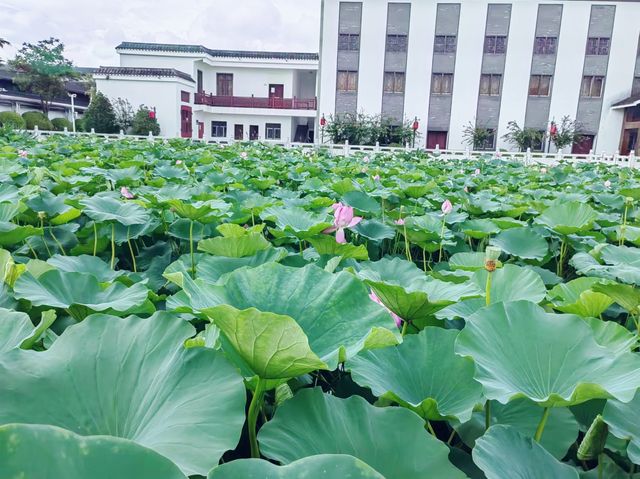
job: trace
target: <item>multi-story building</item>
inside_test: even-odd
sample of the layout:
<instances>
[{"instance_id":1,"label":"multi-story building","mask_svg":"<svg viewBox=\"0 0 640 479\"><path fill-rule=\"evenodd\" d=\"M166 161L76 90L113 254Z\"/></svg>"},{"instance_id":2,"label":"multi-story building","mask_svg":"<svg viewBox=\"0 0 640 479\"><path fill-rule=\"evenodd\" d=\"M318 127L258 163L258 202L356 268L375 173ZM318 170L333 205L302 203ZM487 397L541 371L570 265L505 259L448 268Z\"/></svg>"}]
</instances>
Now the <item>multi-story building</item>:
<instances>
[{"instance_id":1,"label":"multi-story building","mask_svg":"<svg viewBox=\"0 0 640 479\"><path fill-rule=\"evenodd\" d=\"M97 89L112 99L120 97L129 101L135 108L142 103L155 111L163 135L225 140L251 140L314 141L314 125L317 114L316 81L318 66L318 55L314 53L269 52L214 50L196 45L186 45L124 42L116 48L120 58L120 67L100 67L94 74Z\"/></svg>"},{"instance_id":2,"label":"multi-story building","mask_svg":"<svg viewBox=\"0 0 640 479\"><path fill-rule=\"evenodd\" d=\"M640 131L640 1L525 0L407 0L403 1L373 0L351 1L323 0L319 84L319 114L325 116L361 112L389 117L398 122L418 118L423 147L461 149L468 146L463 133L467 127L488 129L489 138L481 147L513 149L503 138L509 122L514 121L521 127L547 131L551 123L568 116L580 125L585 140L573 146L574 153L637 150ZM539 149L549 147L541 142Z\"/></svg>"}]
</instances>

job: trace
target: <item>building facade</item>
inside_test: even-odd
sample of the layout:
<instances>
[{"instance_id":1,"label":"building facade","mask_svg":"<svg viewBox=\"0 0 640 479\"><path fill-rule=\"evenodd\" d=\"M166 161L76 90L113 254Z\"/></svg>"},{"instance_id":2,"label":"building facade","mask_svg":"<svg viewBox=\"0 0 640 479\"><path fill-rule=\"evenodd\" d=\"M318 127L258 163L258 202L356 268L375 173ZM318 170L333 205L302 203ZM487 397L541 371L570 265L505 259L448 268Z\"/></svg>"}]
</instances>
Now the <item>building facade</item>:
<instances>
[{"instance_id":1,"label":"building facade","mask_svg":"<svg viewBox=\"0 0 640 479\"><path fill-rule=\"evenodd\" d=\"M558 123L567 116L579 124L584 137L582 142L573 146L574 153L639 150L640 122L640 2L635 1L433 0L369 0L355 1L323 0L320 48L319 116L359 112L389 117L400 123L418 118L422 147L458 149L469 147L464 132L469 127L487 129L490 138L481 146L485 149L515 148L504 139L509 121L515 121L519 126L547 132L552 121ZM554 149L547 143L541 142L537 149Z\"/></svg>"},{"instance_id":2,"label":"building facade","mask_svg":"<svg viewBox=\"0 0 640 479\"><path fill-rule=\"evenodd\" d=\"M143 104L155 110L163 135L222 140L266 140L314 142L314 127L317 114L316 81L318 66L318 55L313 53L267 52L213 50L201 46L124 42L116 48L120 58L120 67L101 67L94 73L97 89L112 99L120 97L128 100L134 107Z\"/></svg>"}]
</instances>

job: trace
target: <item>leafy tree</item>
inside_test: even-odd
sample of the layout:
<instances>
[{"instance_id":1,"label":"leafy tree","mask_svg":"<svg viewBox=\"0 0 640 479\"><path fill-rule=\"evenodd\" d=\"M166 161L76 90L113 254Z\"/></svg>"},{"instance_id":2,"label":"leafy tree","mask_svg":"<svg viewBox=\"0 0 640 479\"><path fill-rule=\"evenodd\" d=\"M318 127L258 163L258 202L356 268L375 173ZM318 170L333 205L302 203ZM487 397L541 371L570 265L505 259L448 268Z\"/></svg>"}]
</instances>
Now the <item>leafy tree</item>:
<instances>
[{"instance_id":1,"label":"leafy tree","mask_svg":"<svg viewBox=\"0 0 640 479\"><path fill-rule=\"evenodd\" d=\"M29 111L22 114L22 118L25 120L27 129L32 130L37 126L39 130L49 131L53 130L53 126L51 122L45 114L39 111Z\"/></svg>"},{"instance_id":2,"label":"leafy tree","mask_svg":"<svg viewBox=\"0 0 640 479\"><path fill-rule=\"evenodd\" d=\"M51 122L55 131L63 131L65 127L66 128L70 131L72 130L72 124L68 119L60 117L61 118L54 118Z\"/></svg>"},{"instance_id":3,"label":"leafy tree","mask_svg":"<svg viewBox=\"0 0 640 479\"><path fill-rule=\"evenodd\" d=\"M580 142L583 139L582 128L580 124L573 120L568 116L564 116L561 120L559 126L552 121L552 126L550 136L551 141L558 150L568 147Z\"/></svg>"},{"instance_id":4,"label":"leafy tree","mask_svg":"<svg viewBox=\"0 0 640 479\"><path fill-rule=\"evenodd\" d=\"M156 117L151 115L151 110L147 107L141 104L133 119L132 126L132 133L136 135L147 135L150 131L155 136L160 135L160 127Z\"/></svg>"},{"instance_id":5,"label":"leafy tree","mask_svg":"<svg viewBox=\"0 0 640 479\"><path fill-rule=\"evenodd\" d=\"M119 97L113 101L113 110L115 115L116 121L116 125L125 132L131 127L133 122L134 116L134 111L132 106L128 100Z\"/></svg>"},{"instance_id":6,"label":"leafy tree","mask_svg":"<svg viewBox=\"0 0 640 479\"><path fill-rule=\"evenodd\" d=\"M471 121L463 128L462 135L464 142L472 148L478 150L485 150L490 148L493 146L490 141L494 134L494 130L481 126L477 126Z\"/></svg>"},{"instance_id":7,"label":"leafy tree","mask_svg":"<svg viewBox=\"0 0 640 479\"><path fill-rule=\"evenodd\" d=\"M24 129L26 126L26 122L23 117L16 113L11 111L6 111L4 112L0 112L0 126L8 128L17 129Z\"/></svg>"},{"instance_id":8,"label":"leafy tree","mask_svg":"<svg viewBox=\"0 0 640 479\"><path fill-rule=\"evenodd\" d=\"M17 74L14 80L20 89L39 95L43 112L48 115L50 104L56 98L62 97L66 94L65 81L78 77L73 67L72 62L64 57L64 44L54 37L47 40L41 40L35 44L23 43L23 45L9 65L16 70Z\"/></svg>"},{"instance_id":9,"label":"leafy tree","mask_svg":"<svg viewBox=\"0 0 640 479\"><path fill-rule=\"evenodd\" d=\"M518 147L519 151L524 151L529 148L536 149L536 145L540 145L543 141L545 136L544 132L531 128L521 128L516 121L510 121L507 125L508 133L502 136L504 140Z\"/></svg>"},{"instance_id":10,"label":"leafy tree","mask_svg":"<svg viewBox=\"0 0 640 479\"><path fill-rule=\"evenodd\" d=\"M412 141L413 137L413 132L410 121L406 121L402 124L398 125L389 118L383 118L379 115L369 116L362 113L354 114L350 113L346 113L341 115L331 116L330 117L325 128L325 132L333 143L343 143L348 140L350 144L357 145L375 145L376 141L383 145L389 145L393 144L402 145Z\"/></svg>"},{"instance_id":11,"label":"leafy tree","mask_svg":"<svg viewBox=\"0 0 640 479\"><path fill-rule=\"evenodd\" d=\"M116 123L116 117L112 106L108 98L100 92L98 92L92 97L91 102L84 115L84 127L90 131L92 127L97 133L114 133L118 131L118 127Z\"/></svg>"}]
</instances>

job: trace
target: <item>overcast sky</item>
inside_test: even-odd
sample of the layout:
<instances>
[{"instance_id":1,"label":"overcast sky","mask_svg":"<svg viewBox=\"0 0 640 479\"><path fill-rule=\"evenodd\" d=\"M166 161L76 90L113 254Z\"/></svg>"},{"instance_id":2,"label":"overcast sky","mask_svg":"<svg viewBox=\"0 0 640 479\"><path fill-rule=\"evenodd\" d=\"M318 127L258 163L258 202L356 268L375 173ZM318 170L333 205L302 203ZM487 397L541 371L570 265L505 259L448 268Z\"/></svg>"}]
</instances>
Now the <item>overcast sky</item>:
<instances>
[{"instance_id":1,"label":"overcast sky","mask_svg":"<svg viewBox=\"0 0 640 479\"><path fill-rule=\"evenodd\" d=\"M320 0L0 0L0 37L11 42L11 47L0 50L0 58L11 58L23 42L32 42L53 36L65 42L67 56L78 66L118 65L118 58L113 48L122 41L133 41L201 44L214 49L274 50L318 52L319 38Z\"/></svg>"}]
</instances>

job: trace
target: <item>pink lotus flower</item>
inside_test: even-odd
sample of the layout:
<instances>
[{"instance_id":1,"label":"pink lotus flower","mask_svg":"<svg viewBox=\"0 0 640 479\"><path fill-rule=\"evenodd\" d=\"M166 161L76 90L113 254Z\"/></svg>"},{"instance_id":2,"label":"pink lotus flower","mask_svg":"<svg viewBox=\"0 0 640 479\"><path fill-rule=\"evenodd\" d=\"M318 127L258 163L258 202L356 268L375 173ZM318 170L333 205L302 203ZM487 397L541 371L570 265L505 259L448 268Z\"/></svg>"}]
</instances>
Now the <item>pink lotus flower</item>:
<instances>
[{"instance_id":1,"label":"pink lotus flower","mask_svg":"<svg viewBox=\"0 0 640 479\"><path fill-rule=\"evenodd\" d=\"M26 158L28 156L28 152L25 150L19 150L18 153L19 156L23 158Z\"/></svg>"},{"instance_id":2,"label":"pink lotus flower","mask_svg":"<svg viewBox=\"0 0 640 479\"><path fill-rule=\"evenodd\" d=\"M400 219L395 220L395 224L401 226L405 224L405 220L402 218L398 218Z\"/></svg>"},{"instance_id":3,"label":"pink lotus flower","mask_svg":"<svg viewBox=\"0 0 640 479\"><path fill-rule=\"evenodd\" d=\"M467 186L464 187L464 192L468 193L469 191Z\"/></svg>"},{"instance_id":4,"label":"pink lotus flower","mask_svg":"<svg viewBox=\"0 0 640 479\"><path fill-rule=\"evenodd\" d=\"M247 152L243 152L245 151L241 152L240 156L244 159L246 159L248 156Z\"/></svg>"},{"instance_id":5,"label":"pink lotus flower","mask_svg":"<svg viewBox=\"0 0 640 479\"><path fill-rule=\"evenodd\" d=\"M478 167L476 170L475 168L474 175L475 176L477 176L481 174L481 171Z\"/></svg>"},{"instance_id":6,"label":"pink lotus flower","mask_svg":"<svg viewBox=\"0 0 640 479\"><path fill-rule=\"evenodd\" d=\"M182 164L182 160L177 160L176 163L176 165L180 165Z\"/></svg>"},{"instance_id":7,"label":"pink lotus flower","mask_svg":"<svg viewBox=\"0 0 640 479\"><path fill-rule=\"evenodd\" d=\"M380 181L380 175L378 175L376 174L373 178L374 181Z\"/></svg>"},{"instance_id":8,"label":"pink lotus flower","mask_svg":"<svg viewBox=\"0 0 640 479\"><path fill-rule=\"evenodd\" d=\"M547 168L543 167L542 167L540 171L542 172L540 173L546 174L547 172Z\"/></svg>"},{"instance_id":9,"label":"pink lotus flower","mask_svg":"<svg viewBox=\"0 0 640 479\"><path fill-rule=\"evenodd\" d=\"M604 183L604 185L606 188L610 188L611 186L611 182L610 180L606 180Z\"/></svg>"},{"instance_id":10,"label":"pink lotus flower","mask_svg":"<svg viewBox=\"0 0 640 479\"><path fill-rule=\"evenodd\" d=\"M346 243L344 228L350 228L358 224L363 219L360 217L354 216L354 212L353 208L342 204L343 203L336 203L331 206L334 210L334 226L327 228L322 232L326 234L336 231L336 241L339 243Z\"/></svg>"},{"instance_id":11,"label":"pink lotus flower","mask_svg":"<svg viewBox=\"0 0 640 479\"><path fill-rule=\"evenodd\" d=\"M446 215L452 212L453 208L453 206L451 202L448 199L444 201L441 206L441 210L444 215Z\"/></svg>"},{"instance_id":12,"label":"pink lotus flower","mask_svg":"<svg viewBox=\"0 0 640 479\"><path fill-rule=\"evenodd\" d=\"M127 199L132 199L135 197L124 185L122 188L121 186L120 192L123 197Z\"/></svg>"},{"instance_id":13,"label":"pink lotus flower","mask_svg":"<svg viewBox=\"0 0 640 479\"><path fill-rule=\"evenodd\" d=\"M380 305L384 307L390 314L394 320L397 327L399 328L402 326L403 320L398 315L393 312L385 305L382 302L372 290L369 296L371 300Z\"/></svg>"},{"instance_id":14,"label":"pink lotus flower","mask_svg":"<svg viewBox=\"0 0 640 479\"><path fill-rule=\"evenodd\" d=\"M365 163L369 163L370 162L370 158L367 156L366 155L363 159L364 164Z\"/></svg>"}]
</instances>

